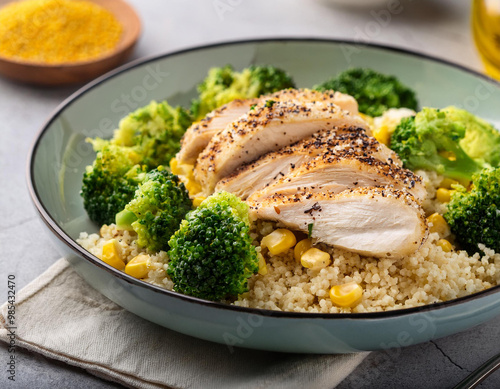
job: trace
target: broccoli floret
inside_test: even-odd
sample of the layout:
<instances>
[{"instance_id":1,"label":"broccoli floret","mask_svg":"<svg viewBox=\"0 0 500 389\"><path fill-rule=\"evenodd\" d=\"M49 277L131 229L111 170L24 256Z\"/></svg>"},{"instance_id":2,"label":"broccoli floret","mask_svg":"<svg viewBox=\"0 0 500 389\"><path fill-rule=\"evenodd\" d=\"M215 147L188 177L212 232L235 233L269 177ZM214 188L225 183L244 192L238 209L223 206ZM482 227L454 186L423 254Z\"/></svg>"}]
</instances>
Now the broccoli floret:
<instances>
[{"instance_id":1,"label":"broccoli floret","mask_svg":"<svg viewBox=\"0 0 500 389\"><path fill-rule=\"evenodd\" d=\"M92 166L88 166L83 178L82 195L84 199L84 206L91 219L99 224L109 224L115 221L115 215L122 210L132 199L141 180L135 177L134 172L142 173L141 179L144 177L144 173L160 165L167 164L180 148L180 140L185 131L193 123L189 112L180 107L172 108L167 102L157 103L153 101L148 106L138 109L123 119L111 140L104 140L99 138L88 139L98 154ZM132 169L137 163L142 167Z\"/></svg>"},{"instance_id":2,"label":"broccoli floret","mask_svg":"<svg viewBox=\"0 0 500 389\"><path fill-rule=\"evenodd\" d=\"M249 78L250 85L248 89L248 93L256 97L266 94L276 92L281 90L295 87L295 84L290 75L284 71L273 66L250 66L248 80Z\"/></svg>"},{"instance_id":3,"label":"broccoli floret","mask_svg":"<svg viewBox=\"0 0 500 389\"><path fill-rule=\"evenodd\" d=\"M169 247L168 242L170 238L178 228L187 213L191 210L192 206L188 193L183 184L179 181L178 177L167 171L162 165L157 168L147 173L145 179L139 186L132 199L125 207L126 210L133 213L137 219L130 225L138 236L137 242L142 247L146 247L152 251L167 250Z\"/></svg>"},{"instance_id":4,"label":"broccoli floret","mask_svg":"<svg viewBox=\"0 0 500 389\"><path fill-rule=\"evenodd\" d=\"M230 65L210 69L207 76L203 82L198 85L199 98L192 101L191 112L196 119L200 119L213 110L235 99L245 99L258 97L264 94L272 93L280 90L295 87L294 81L286 72L273 66L251 66L240 72L235 72Z\"/></svg>"},{"instance_id":5,"label":"broccoli floret","mask_svg":"<svg viewBox=\"0 0 500 389\"><path fill-rule=\"evenodd\" d=\"M175 290L185 294L214 301L217 301L243 293L247 291L248 278L258 270L258 257L249 234L250 225L248 215L248 206L237 197L226 192L220 192L209 197L195 210L189 213L179 229L169 242L171 249L168 253L170 259L167 272L173 281Z\"/></svg>"},{"instance_id":6,"label":"broccoli floret","mask_svg":"<svg viewBox=\"0 0 500 389\"><path fill-rule=\"evenodd\" d=\"M456 190L447 206L447 211L444 216L451 228L461 246L471 254L479 251L478 244L483 244L487 247L500 253L500 168L489 168L473 176L473 186L471 191L467 192L465 188L461 186L455 186Z\"/></svg>"},{"instance_id":7,"label":"broccoli floret","mask_svg":"<svg viewBox=\"0 0 500 389\"><path fill-rule=\"evenodd\" d=\"M447 111L430 108L425 108L415 116L402 119L392 135L390 146L401 158L405 167L413 170L420 169L433 170L447 177L460 180L470 180L473 174L482 170L485 166L484 162L471 158L461 146L467 131L466 125L449 117Z\"/></svg>"},{"instance_id":8,"label":"broccoli floret","mask_svg":"<svg viewBox=\"0 0 500 389\"><path fill-rule=\"evenodd\" d=\"M129 115L120 121L119 129L115 131L111 144L122 146L126 146L133 147L141 157L141 163L147 165L150 170L160 165L166 165L180 149L180 140L188 127L192 124L192 119L188 111L180 107L171 107L166 101L159 103L153 101L148 105L139 109Z\"/></svg>"},{"instance_id":9,"label":"broccoli floret","mask_svg":"<svg viewBox=\"0 0 500 389\"><path fill-rule=\"evenodd\" d=\"M357 100L359 107L359 111L373 117L380 116L386 111L391 108L409 108L416 111L418 104L414 91L401 83L396 77L382 74L370 69L360 68L353 68L342 72L324 83L314 86L314 89L321 91L333 90L348 94L352 96Z\"/></svg>"},{"instance_id":10,"label":"broccoli floret","mask_svg":"<svg viewBox=\"0 0 500 389\"><path fill-rule=\"evenodd\" d=\"M100 149L92 166L87 166L86 170L83 177L83 183L81 191L81 195L84 201L84 206L91 220L92 220L100 225L113 223L115 219L115 214L124 208L127 203L132 199L140 181L144 178L145 170L136 163L140 160L138 156L131 148L117 146L106 144L104 145L97 145Z\"/></svg>"}]
</instances>

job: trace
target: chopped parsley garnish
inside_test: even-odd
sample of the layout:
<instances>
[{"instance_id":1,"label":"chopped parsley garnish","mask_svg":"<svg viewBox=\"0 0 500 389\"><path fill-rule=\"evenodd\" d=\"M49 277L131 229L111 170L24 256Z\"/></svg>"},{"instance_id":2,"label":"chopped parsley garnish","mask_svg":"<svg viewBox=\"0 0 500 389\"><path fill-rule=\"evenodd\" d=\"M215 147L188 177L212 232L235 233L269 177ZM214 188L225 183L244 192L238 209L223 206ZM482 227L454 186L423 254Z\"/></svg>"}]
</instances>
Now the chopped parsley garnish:
<instances>
[{"instance_id":1,"label":"chopped parsley garnish","mask_svg":"<svg viewBox=\"0 0 500 389\"><path fill-rule=\"evenodd\" d=\"M266 109L267 108L271 108L276 102L277 101L271 100L267 100L265 104Z\"/></svg>"},{"instance_id":2,"label":"chopped parsley garnish","mask_svg":"<svg viewBox=\"0 0 500 389\"><path fill-rule=\"evenodd\" d=\"M308 224L308 238L311 238L312 236L312 232L314 224L313 223L309 223L311 224Z\"/></svg>"}]
</instances>

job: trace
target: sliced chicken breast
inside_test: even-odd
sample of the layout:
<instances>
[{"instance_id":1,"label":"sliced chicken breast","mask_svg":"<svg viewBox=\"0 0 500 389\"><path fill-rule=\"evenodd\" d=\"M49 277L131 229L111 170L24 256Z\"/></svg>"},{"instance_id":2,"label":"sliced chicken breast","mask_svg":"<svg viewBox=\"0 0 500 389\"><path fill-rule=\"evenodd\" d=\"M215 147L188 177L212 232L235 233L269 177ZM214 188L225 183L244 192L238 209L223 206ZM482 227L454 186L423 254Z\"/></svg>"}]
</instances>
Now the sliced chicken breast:
<instances>
[{"instance_id":1,"label":"sliced chicken breast","mask_svg":"<svg viewBox=\"0 0 500 389\"><path fill-rule=\"evenodd\" d=\"M374 188L358 188L337 194L304 192L300 194L290 196L278 195L259 201L248 201L251 217L261 219L281 222L292 229L307 232L312 223L312 238L319 242L353 251L366 256L399 258L413 253L422 245L428 234L427 223L422 209L411 194L398 190Z\"/></svg>"},{"instance_id":2,"label":"sliced chicken breast","mask_svg":"<svg viewBox=\"0 0 500 389\"><path fill-rule=\"evenodd\" d=\"M208 145L199 156L195 170L195 177L201 184L204 195L211 195L218 181L232 173L240 166L256 159L269 152L279 150L313 134L323 128L331 128L337 126L351 126L357 128L368 128L367 124L359 117L341 109L334 104L316 101L304 104L297 104L292 101L268 103L273 100L269 100L258 105L246 115L234 122L213 137Z\"/></svg>"},{"instance_id":3,"label":"sliced chicken breast","mask_svg":"<svg viewBox=\"0 0 500 389\"><path fill-rule=\"evenodd\" d=\"M260 98L262 101L271 100L286 102L287 101L292 101L297 104L317 101L319 102L332 103L338 106L342 109L352 113L353 114L358 114L358 102L351 96L340 92L330 91L321 92L319 91L308 89L284 89L286 90L279 91L272 94L263 96Z\"/></svg>"},{"instance_id":4,"label":"sliced chicken breast","mask_svg":"<svg viewBox=\"0 0 500 389\"><path fill-rule=\"evenodd\" d=\"M287 89L259 98L243 100L237 99L211 112L203 119L189 128L184 135L181 142L181 149L175 158L181 163L194 164L198 156L201 152L208 144L213 136L218 132L223 130L227 125L236 120L248 112L252 106L266 100L284 101L292 101L298 104L316 101L330 102L336 104L342 109L346 110L354 114L358 114L358 105L356 101L352 96L333 91L321 92L305 89Z\"/></svg>"},{"instance_id":5,"label":"sliced chicken breast","mask_svg":"<svg viewBox=\"0 0 500 389\"><path fill-rule=\"evenodd\" d=\"M181 163L190 164L194 164L201 151L207 146L214 134L224 129L229 124L248 112L252 106L258 103L260 99L251 99L243 100L237 99L213 111L200 121L188 128L181 141L181 149L175 158Z\"/></svg>"},{"instance_id":6,"label":"sliced chicken breast","mask_svg":"<svg viewBox=\"0 0 500 389\"><path fill-rule=\"evenodd\" d=\"M227 191L235 194L244 200L253 193L266 187L279 179L288 175L293 169L319 155L323 156L334 155L340 152L347 151L364 158L371 157L381 161L402 166L401 162L396 154L386 146L378 142L375 138L367 136L364 130L359 128L344 127L320 131L297 143L274 152L267 153L258 159L237 169L234 173L218 182L214 191Z\"/></svg>"},{"instance_id":7,"label":"sliced chicken breast","mask_svg":"<svg viewBox=\"0 0 500 389\"><path fill-rule=\"evenodd\" d=\"M400 167L396 165L383 162L372 157L364 157L352 152L345 151L340 153L321 155L293 169L286 175L268 185L259 191L254 192L248 199L254 201L269 197L277 193L287 195L294 194L306 189L315 192L327 191L331 193L339 193L345 190L360 187L388 187L400 190L408 190L420 203L425 197L427 192L421 178L409 170Z\"/></svg>"}]
</instances>

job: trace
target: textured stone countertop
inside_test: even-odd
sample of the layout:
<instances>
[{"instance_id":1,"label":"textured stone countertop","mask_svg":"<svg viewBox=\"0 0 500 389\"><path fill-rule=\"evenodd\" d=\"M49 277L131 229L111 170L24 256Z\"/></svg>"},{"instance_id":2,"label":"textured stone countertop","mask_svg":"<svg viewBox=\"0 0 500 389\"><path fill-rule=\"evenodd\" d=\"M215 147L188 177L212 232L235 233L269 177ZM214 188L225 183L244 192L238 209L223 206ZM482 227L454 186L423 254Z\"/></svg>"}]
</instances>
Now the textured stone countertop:
<instances>
[{"instance_id":1,"label":"textured stone countertop","mask_svg":"<svg viewBox=\"0 0 500 389\"><path fill-rule=\"evenodd\" d=\"M401 47L446 59L477 70L482 68L471 39L469 23L470 2L466 0L399 0L398 13L387 12L387 2L371 0L372 5L363 7L340 7L327 0L209 0L129 0L140 14L144 25L143 34L133 58L138 58L194 46L223 41L263 37L318 37L355 39L365 42L375 42ZM0 300L5 301L7 294L7 272L16 275L18 289L22 288L57 260L59 256L45 232L31 204L25 184L26 158L31 144L38 130L57 105L78 88L46 89L15 84L0 78L0 172L2 187L0 194L0 245L2 252L0 259ZM494 320L486 324L457 335L403 349L374 352L341 384L339 388L450 388L486 360L500 351L500 325ZM33 388L111 388L120 386L97 378L82 370L18 349L18 367L16 382L12 384L6 380L7 348L0 343L0 387ZM490 377L481 388L500 388L500 372Z\"/></svg>"}]
</instances>

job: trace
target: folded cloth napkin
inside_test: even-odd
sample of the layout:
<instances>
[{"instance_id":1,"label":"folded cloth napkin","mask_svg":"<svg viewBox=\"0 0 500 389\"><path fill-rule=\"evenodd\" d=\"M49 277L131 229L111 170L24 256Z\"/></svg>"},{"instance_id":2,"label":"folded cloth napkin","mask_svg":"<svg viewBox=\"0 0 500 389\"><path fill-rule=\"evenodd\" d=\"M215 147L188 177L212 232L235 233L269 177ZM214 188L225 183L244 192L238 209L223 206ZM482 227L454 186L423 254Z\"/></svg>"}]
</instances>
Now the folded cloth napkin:
<instances>
[{"instance_id":1,"label":"folded cloth napkin","mask_svg":"<svg viewBox=\"0 0 500 389\"><path fill-rule=\"evenodd\" d=\"M16 345L41 354L82 368L99 377L120 383L128 387L147 388L305 388L332 388L342 381L369 353L337 355L314 355L277 353L237 348L231 353L226 346L183 335L149 322L126 311L90 287L75 273L66 260L61 259L35 280L19 292L16 298ZM0 339L8 343L7 303L0 307Z\"/></svg>"}]
</instances>

